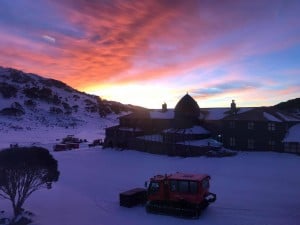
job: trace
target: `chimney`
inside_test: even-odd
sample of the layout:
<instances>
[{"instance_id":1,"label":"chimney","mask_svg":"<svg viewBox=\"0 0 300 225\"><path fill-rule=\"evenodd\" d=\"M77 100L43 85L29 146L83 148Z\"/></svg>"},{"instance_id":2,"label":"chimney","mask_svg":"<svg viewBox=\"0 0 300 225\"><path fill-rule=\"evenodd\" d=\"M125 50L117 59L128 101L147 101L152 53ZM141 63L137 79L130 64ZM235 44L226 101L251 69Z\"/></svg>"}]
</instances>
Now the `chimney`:
<instances>
[{"instance_id":1,"label":"chimney","mask_svg":"<svg viewBox=\"0 0 300 225\"><path fill-rule=\"evenodd\" d=\"M231 114L237 114L237 110L235 100L232 100L231 107Z\"/></svg>"},{"instance_id":2,"label":"chimney","mask_svg":"<svg viewBox=\"0 0 300 225\"><path fill-rule=\"evenodd\" d=\"M162 105L162 112L166 112L167 110L167 105L168 104L164 103Z\"/></svg>"}]
</instances>

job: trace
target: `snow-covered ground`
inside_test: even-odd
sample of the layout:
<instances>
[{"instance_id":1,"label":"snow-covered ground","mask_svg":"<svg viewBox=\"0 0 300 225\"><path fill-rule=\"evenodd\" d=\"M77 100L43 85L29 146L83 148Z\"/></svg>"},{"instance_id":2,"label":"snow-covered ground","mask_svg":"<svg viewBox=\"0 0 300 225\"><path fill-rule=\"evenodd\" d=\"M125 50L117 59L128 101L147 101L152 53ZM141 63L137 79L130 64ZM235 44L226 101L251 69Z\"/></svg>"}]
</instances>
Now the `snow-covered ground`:
<instances>
[{"instance_id":1,"label":"snow-covered ground","mask_svg":"<svg viewBox=\"0 0 300 225\"><path fill-rule=\"evenodd\" d=\"M24 208L34 213L35 225L134 225L173 224L238 225L298 225L300 220L300 157L296 155L265 152L240 152L237 156L222 158L209 158L205 157L185 158L154 155L129 150L121 151L110 149L102 149L101 147L89 148L84 143L79 150L52 153L59 163L60 177L58 182L54 184L51 190L41 190L34 193L25 203ZM143 187L144 183L149 177L158 174L172 173L177 171L192 173L207 173L211 175L211 191L217 194L217 201L209 206L197 221L161 215L147 214L143 206L139 206L132 208L124 208L119 206L119 193L135 187ZM29 145L34 142L45 147L52 151L53 144L70 133L80 138L91 141L96 138L101 138L104 134L103 127L90 124L89 126L73 129L62 129L2 132L0 148L8 147L10 143L18 143L22 145ZM4 210L11 214L10 201L0 199L0 210Z\"/></svg>"}]
</instances>

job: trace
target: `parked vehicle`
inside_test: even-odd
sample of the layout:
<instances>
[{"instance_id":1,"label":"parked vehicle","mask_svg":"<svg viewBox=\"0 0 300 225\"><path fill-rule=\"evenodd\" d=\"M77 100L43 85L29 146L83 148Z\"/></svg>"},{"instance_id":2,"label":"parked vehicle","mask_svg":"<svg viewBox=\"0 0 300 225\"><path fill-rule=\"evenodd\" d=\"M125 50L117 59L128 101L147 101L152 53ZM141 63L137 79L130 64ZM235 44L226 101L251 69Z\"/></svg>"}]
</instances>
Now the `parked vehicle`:
<instances>
[{"instance_id":1,"label":"parked vehicle","mask_svg":"<svg viewBox=\"0 0 300 225\"><path fill-rule=\"evenodd\" d=\"M146 185L147 190L145 190L146 194L144 195L144 190L133 189L120 194L120 205L132 207L135 204L146 202L146 211L150 213L168 214L182 217L195 218L199 217L203 209L205 209L208 205L216 200L216 194L209 192L210 182L210 176L206 174L195 174L175 173L168 175L157 175L151 178L149 185ZM124 199L130 203L128 204L124 203ZM123 197L123 201L121 204L121 197ZM138 194L136 190L139 190ZM140 196L146 196L143 198Z\"/></svg>"}]
</instances>

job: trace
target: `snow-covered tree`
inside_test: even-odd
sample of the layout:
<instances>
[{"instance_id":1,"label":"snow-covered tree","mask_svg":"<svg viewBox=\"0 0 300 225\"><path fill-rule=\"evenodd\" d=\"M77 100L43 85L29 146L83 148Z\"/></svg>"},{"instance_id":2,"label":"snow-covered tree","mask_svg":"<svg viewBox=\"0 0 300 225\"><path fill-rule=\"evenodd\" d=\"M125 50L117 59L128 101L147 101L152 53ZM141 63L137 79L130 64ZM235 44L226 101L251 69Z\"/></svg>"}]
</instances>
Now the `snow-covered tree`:
<instances>
[{"instance_id":1,"label":"snow-covered tree","mask_svg":"<svg viewBox=\"0 0 300 225\"><path fill-rule=\"evenodd\" d=\"M47 149L39 147L14 147L16 148L11 148L0 151L0 196L11 201L15 217L19 215L22 211L22 207L24 203L32 193L42 188L51 188L52 182L58 181L59 175L57 159L56 161Z\"/></svg>"}]
</instances>

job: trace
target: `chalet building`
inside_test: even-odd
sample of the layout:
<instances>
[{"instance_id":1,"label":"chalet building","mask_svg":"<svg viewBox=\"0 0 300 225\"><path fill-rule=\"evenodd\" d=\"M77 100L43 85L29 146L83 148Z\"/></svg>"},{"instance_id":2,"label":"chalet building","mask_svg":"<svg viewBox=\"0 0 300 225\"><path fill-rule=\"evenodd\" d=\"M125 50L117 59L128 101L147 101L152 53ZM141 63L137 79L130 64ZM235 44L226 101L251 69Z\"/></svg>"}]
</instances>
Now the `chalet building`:
<instances>
[{"instance_id":1,"label":"chalet building","mask_svg":"<svg viewBox=\"0 0 300 225\"><path fill-rule=\"evenodd\" d=\"M152 153L179 156L192 156L208 154L208 152L221 148L221 143L211 139L212 133L205 128L203 123L200 119L200 109L197 103L190 95L186 94L177 104L175 109L167 109L167 105L164 103L161 110L141 110L119 118L120 124L106 129L106 135L104 143L104 147L113 147L127 149L132 149Z\"/></svg>"},{"instance_id":2,"label":"chalet building","mask_svg":"<svg viewBox=\"0 0 300 225\"><path fill-rule=\"evenodd\" d=\"M195 100L188 93L179 100L174 109L168 109L166 103L162 104L162 109L158 110L140 110L119 118L119 125L112 127L106 129L106 135L104 143L104 147L111 147L123 149L130 149L158 154L174 155L179 156L188 156L205 155L209 154L213 151L221 151L222 146L228 149L235 150L257 151L300 152L300 142L299 137L295 133L300 133L300 118L295 117L271 108L267 107L238 108L233 100L229 108L200 108Z\"/></svg>"},{"instance_id":3,"label":"chalet building","mask_svg":"<svg viewBox=\"0 0 300 225\"><path fill-rule=\"evenodd\" d=\"M227 148L241 150L254 151L284 151L284 145L283 140L289 128L296 123L300 123L300 120L292 117L289 117L281 112L269 108L263 107L258 108L254 108L242 113L234 114L223 118L223 127L222 131L223 135L223 143Z\"/></svg>"}]
</instances>

